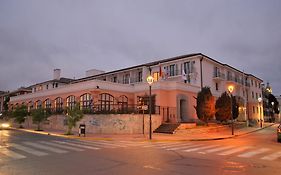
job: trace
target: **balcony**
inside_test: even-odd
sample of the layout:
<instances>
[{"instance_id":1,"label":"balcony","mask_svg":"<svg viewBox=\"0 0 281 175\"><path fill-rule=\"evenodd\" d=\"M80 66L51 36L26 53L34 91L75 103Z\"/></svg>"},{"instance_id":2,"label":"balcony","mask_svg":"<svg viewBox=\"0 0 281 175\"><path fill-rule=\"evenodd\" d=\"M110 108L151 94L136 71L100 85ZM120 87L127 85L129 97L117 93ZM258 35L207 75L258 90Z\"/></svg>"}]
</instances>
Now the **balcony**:
<instances>
[{"instance_id":1,"label":"balcony","mask_svg":"<svg viewBox=\"0 0 281 175\"><path fill-rule=\"evenodd\" d=\"M219 81L226 79L225 78L225 74L224 74L220 72L214 72L213 75L213 79Z\"/></svg>"}]
</instances>

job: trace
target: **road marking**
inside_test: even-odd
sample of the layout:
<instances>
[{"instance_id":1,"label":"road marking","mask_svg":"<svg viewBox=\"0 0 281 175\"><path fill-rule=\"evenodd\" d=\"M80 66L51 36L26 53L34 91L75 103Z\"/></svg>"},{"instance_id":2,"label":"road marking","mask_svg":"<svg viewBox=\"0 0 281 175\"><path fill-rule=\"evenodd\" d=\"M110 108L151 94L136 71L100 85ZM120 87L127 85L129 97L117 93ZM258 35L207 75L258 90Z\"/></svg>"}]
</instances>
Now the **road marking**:
<instances>
[{"instance_id":1,"label":"road marking","mask_svg":"<svg viewBox=\"0 0 281 175\"><path fill-rule=\"evenodd\" d=\"M109 141L99 140L101 141L97 141L106 145L110 145L120 147L128 147L125 145L116 144L116 142Z\"/></svg>"},{"instance_id":2,"label":"road marking","mask_svg":"<svg viewBox=\"0 0 281 175\"><path fill-rule=\"evenodd\" d=\"M45 144L52 146L53 146L65 149L76 151L85 151L83 149L72 147L66 145L62 145L54 143L52 143L45 141L40 141L40 143Z\"/></svg>"},{"instance_id":3,"label":"road marking","mask_svg":"<svg viewBox=\"0 0 281 175\"><path fill-rule=\"evenodd\" d=\"M71 143L62 141L58 141L55 140L51 142L54 142L67 145L78 147L83 148L97 150L99 150L101 148L95 147L84 145L80 145L76 143Z\"/></svg>"},{"instance_id":4,"label":"road marking","mask_svg":"<svg viewBox=\"0 0 281 175\"><path fill-rule=\"evenodd\" d=\"M126 144L124 145L133 146L142 146L146 143L140 142L126 141L118 141L120 142Z\"/></svg>"},{"instance_id":5,"label":"road marking","mask_svg":"<svg viewBox=\"0 0 281 175\"><path fill-rule=\"evenodd\" d=\"M235 146L224 146L226 147L221 147L208 150L203 152L198 152L204 154L208 153L212 153L225 150L233 148Z\"/></svg>"},{"instance_id":6,"label":"road marking","mask_svg":"<svg viewBox=\"0 0 281 175\"><path fill-rule=\"evenodd\" d=\"M13 159L21 159L26 158L26 156L19 154L6 148L1 148L1 153L7 156L8 157L12 158Z\"/></svg>"},{"instance_id":7,"label":"road marking","mask_svg":"<svg viewBox=\"0 0 281 175\"><path fill-rule=\"evenodd\" d=\"M260 154L264 153L270 150L271 149L266 148L262 148L254 151L252 151L242 154L238 155L237 157L249 158L250 157Z\"/></svg>"},{"instance_id":8,"label":"road marking","mask_svg":"<svg viewBox=\"0 0 281 175\"><path fill-rule=\"evenodd\" d=\"M102 143L90 141L85 141L71 140L72 141L67 140L69 141L65 141L71 143L83 144L95 146L99 147L108 148L116 148L119 146L113 146L113 144Z\"/></svg>"},{"instance_id":9,"label":"road marking","mask_svg":"<svg viewBox=\"0 0 281 175\"><path fill-rule=\"evenodd\" d=\"M261 159L264 160L268 160L273 161L271 160L276 160L276 159L281 157L281 151L279 151L279 152L271 154L267 156L262 157Z\"/></svg>"},{"instance_id":10,"label":"road marking","mask_svg":"<svg viewBox=\"0 0 281 175\"><path fill-rule=\"evenodd\" d=\"M163 146L174 145L180 143L180 142L166 143L161 142L159 143L150 143L150 145L146 145L142 147L148 148L150 147L154 147L161 146L159 147Z\"/></svg>"},{"instance_id":11,"label":"road marking","mask_svg":"<svg viewBox=\"0 0 281 175\"><path fill-rule=\"evenodd\" d=\"M191 152L205 149L211 148L218 147L218 145L208 145L210 146L205 146L201 147L193 148L185 150L182 151L186 152Z\"/></svg>"},{"instance_id":12,"label":"road marking","mask_svg":"<svg viewBox=\"0 0 281 175\"><path fill-rule=\"evenodd\" d=\"M189 145L192 143L182 143L175 145L171 145L159 147L160 148L164 149L167 148L178 147L187 146L185 145Z\"/></svg>"},{"instance_id":13,"label":"road marking","mask_svg":"<svg viewBox=\"0 0 281 175\"><path fill-rule=\"evenodd\" d=\"M25 152L38 156L45 156L49 154L44 152L43 152L33 149L31 149L31 148L20 145L13 143L11 144L10 145L14 148Z\"/></svg>"},{"instance_id":14,"label":"road marking","mask_svg":"<svg viewBox=\"0 0 281 175\"><path fill-rule=\"evenodd\" d=\"M245 147L240 147L232 149L229 150L218 154L219 155L229 155L239 152L243 151L252 147L248 146L243 146Z\"/></svg>"},{"instance_id":15,"label":"road marking","mask_svg":"<svg viewBox=\"0 0 281 175\"><path fill-rule=\"evenodd\" d=\"M48 146L47 146L40 144L32 142L23 142L24 144L34 147L41 149L46 150L57 153L66 153L69 151L67 151L60 149Z\"/></svg>"},{"instance_id":16,"label":"road marking","mask_svg":"<svg viewBox=\"0 0 281 175\"><path fill-rule=\"evenodd\" d=\"M171 151L177 150L190 148L204 145L202 144L194 144L196 145L187 144L187 145L182 147L178 147L166 149L166 150Z\"/></svg>"}]
</instances>

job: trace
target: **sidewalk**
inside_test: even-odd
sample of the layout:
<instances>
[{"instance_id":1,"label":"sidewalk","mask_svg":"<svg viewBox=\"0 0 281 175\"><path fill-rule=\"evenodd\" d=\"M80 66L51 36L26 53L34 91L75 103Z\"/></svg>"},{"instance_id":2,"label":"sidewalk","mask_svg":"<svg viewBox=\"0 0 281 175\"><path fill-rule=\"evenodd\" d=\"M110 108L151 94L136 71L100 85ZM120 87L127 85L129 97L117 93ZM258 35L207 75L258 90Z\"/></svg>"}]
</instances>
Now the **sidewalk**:
<instances>
[{"instance_id":1,"label":"sidewalk","mask_svg":"<svg viewBox=\"0 0 281 175\"><path fill-rule=\"evenodd\" d=\"M153 133L151 142L164 141L203 141L214 140L227 139L236 137L252 133L266 128L275 125L274 123L266 123L263 128L255 127L251 127L235 128L234 135L231 135L231 128L223 129L219 129L219 128L215 131L210 131L210 128L206 127L197 128L193 129L186 130L186 132L181 132L173 134L169 134ZM137 134L87 134L86 132L86 137L83 136L79 137L77 133L73 133L76 135L65 135L63 131L57 130L53 130L35 131L31 129L21 129L15 128L13 129L22 130L28 132L36 133L41 134L50 135L68 138L84 140L114 140L119 141L117 140L134 141L149 141L149 135Z\"/></svg>"}]
</instances>

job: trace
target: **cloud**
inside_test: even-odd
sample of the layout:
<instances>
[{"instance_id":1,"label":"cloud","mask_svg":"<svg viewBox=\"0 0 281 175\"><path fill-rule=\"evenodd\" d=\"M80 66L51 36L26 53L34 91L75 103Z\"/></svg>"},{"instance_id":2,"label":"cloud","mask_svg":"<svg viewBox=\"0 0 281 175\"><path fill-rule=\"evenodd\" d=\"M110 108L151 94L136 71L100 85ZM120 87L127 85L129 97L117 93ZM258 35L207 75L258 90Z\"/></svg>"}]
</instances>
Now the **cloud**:
<instances>
[{"instance_id":1,"label":"cloud","mask_svg":"<svg viewBox=\"0 0 281 175\"><path fill-rule=\"evenodd\" d=\"M94 68L109 71L168 57L197 52L201 52L217 60L231 65L268 81L272 84L274 92L281 95L281 86L279 82L281 78L280 69L281 22L278 18L281 14L280 10L281 2L277 0L267 1L252 0L246 1L242 0L230 1L192 1L178 0L174 1L164 0L147 1L145 0L132 2L128 0L118 1L44 1L30 0L22 1L0 1L0 89L6 90L13 89L23 85L28 85L51 79L53 68L61 68L64 77L82 77L86 70Z\"/></svg>"}]
</instances>

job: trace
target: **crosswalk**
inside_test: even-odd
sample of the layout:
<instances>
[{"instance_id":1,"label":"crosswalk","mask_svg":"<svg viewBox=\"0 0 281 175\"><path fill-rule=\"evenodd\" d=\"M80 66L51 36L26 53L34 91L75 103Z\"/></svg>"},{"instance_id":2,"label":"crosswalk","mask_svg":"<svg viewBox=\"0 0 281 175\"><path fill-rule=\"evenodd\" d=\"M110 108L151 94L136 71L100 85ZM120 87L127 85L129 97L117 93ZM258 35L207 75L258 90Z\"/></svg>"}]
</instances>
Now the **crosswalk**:
<instances>
[{"instance_id":1,"label":"crosswalk","mask_svg":"<svg viewBox=\"0 0 281 175\"><path fill-rule=\"evenodd\" d=\"M253 158L261 160L276 161L281 161L281 151L273 149L253 146L240 146L226 145L203 143L188 142L182 143L173 142L171 143L168 142L164 143L159 142L157 143L151 143L147 145L146 145L142 147L148 148L152 148L162 149L168 151L176 151L184 153L196 153L198 154L214 156L214 155L219 156L232 156L240 158Z\"/></svg>"},{"instance_id":2,"label":"crosswalk","mask_svg":"<svg viewBox=\"0 0 281 175\"><path fill-rule=\"evenodd\" d=\"M261 160L272 161L281 161L281 150L274 150L269 148L248 146L241 146L225 145L216 143L212 144L204 142L199 143L193 142L149 142L127 141L118 141L96 140L92 141L70 140L54 140L56 139L46 141L42 140L34 141L26 141L15 143L10 143L6 146L0 146L0 163L3 162L13 160L19 160L24 159L31 156L36 156L41 157L50 155L55 154L65 154L75 152L80 152L89 150L98 151L102 149L109 149L120 148L135 147L145 149L161 149L167 151L174 151L181 152L184 154L196 153L197 154L215 156L231 156L239 158L247 159L253 158Z\"/></svg>"}]
</instances>

